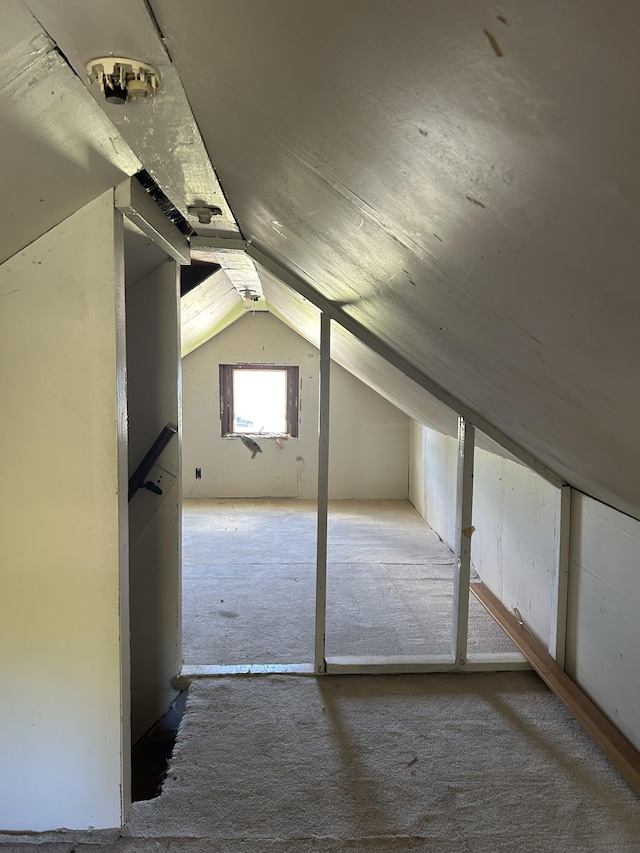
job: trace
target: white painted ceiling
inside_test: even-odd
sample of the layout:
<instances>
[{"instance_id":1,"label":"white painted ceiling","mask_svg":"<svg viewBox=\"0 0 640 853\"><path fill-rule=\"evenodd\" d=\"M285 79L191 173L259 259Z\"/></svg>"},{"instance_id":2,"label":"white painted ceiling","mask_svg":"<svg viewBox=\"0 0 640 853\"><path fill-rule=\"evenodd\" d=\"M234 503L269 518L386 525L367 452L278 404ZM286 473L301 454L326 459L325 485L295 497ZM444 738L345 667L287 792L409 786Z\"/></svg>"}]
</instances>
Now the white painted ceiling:
<instances>
[{"instance_id":1,"label":"white painted ceiling","mask_svg":"<svg viewBox=\"0 0 640 853\"><path fill-rule=\"evenodd\" d=\"M6 0L0 42L0 113L7 156L0 165L5 204L0 219L0 257L5 258L99 193L144 165L181 211L203 194L224 201L223 221L198 233L238 233L277 259L330 299L347 303L343 309L435 381L577 487L636 516L640 516L640 459L635 427L640 415L638 385L640 298L634 279L640 266L640 112L636 109L640 70L640 4L635 0L550 2L466 0L182 0L114 0L110 5L86 0L28 1L44 25L39 27L19 0ZM132 104L113 115L73 71L96 53L139 51L161 63L167 89L149 104ZM379 379L387 368L345 334L336 333L336 351L362 377L394 391L402 407L447 429L448 413L433 411L424 393L393 376ZM264 291L272 311L312 338L310 314L277 281L261 272ZM218 296L228 286L219 277Z\"/></svg>"},{"instance_id":2,"label":"white painted ceiling","mask_svg":"<svg viewBox=\"0 0 640 853\"><path fill-rule=\"evenodd\" d=\"M140 162L85 89L47 35L20 0L3 0L0 33L0 184L3 193L0 208L0 262L5 260L98 195L140 169Z\"/></svg>"},{"instance_id":3,"label":"white painted ceiling","mask_svg":"<svg viewBox=\"0 0 640 853\"><path fill-rule=\"evenodd\" d=\"M640 111L635 108L640 77L640 5L637 0L552 2L440 0L243 0L191 1L149 0L242 233L332 299L357 301L343 309L574 485L637 516L640 512L640 461L635 426L639 419L640 297L635 281L640 261Z\"/></svg>"}]
</instances>

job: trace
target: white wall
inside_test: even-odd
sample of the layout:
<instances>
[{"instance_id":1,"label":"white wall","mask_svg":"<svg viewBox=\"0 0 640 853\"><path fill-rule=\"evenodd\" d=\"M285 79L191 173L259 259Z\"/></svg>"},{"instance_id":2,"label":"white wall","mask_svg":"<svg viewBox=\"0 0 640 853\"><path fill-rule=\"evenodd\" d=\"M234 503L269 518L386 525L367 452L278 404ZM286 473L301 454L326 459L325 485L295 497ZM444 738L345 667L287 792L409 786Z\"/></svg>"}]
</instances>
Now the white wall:
<instances>
[{"instance_id":1,"label":"white wall","mask_svg":"<svg viewBox=\"0 0 640 853\"><path fill-rule=\"evenodd\" d=\"M455 550L456 518L457 440L427 427L411 419L410 428L411 441L410 453L409 498L417 510L432 528L452 550Z\"/></svg>"},{"instance_id":2,"label":"white wall","mask_svg":"<svg viewBox=\"0 0 640 853\"><path fill-rule=\"evenodd\" d=\"M517 607L526 625L547 648L556 629L551 620L555 618L554 598L558 564L560 525L560 491L526 467L516 461L485 436L477 436L475 456L473 511L472 566L482 580L510 610ZM437 432L414 421L411 428L410 500L429 524L454 551L455 543L457 439Z\"/></svg>"},{"instance_id":3,"label":"white wall","mask_svg":"<svg viewBox=\"0 0 640 853\"><path fill-rule=\"evenodd\" d=\"M640 522L572 489L569 581L567 611L566 671L636 747L640 748L640 563ZM557 609L556 588L559 559L561 491L506 454L486 436L479 435L475 453L472 554L472 567L510 611L517 607L527 628L554 654ZM420 513L449 546L454 547L456 440L411 421L410 499Z\"/></svg>"},{"instance_id":4,"label":"white wall","mask_svg":"<svg viewBox=\"0 0 640 853\"><path fill-rule=\"evenodd\" d=\"M555 633L555 592L559 560L561 490L550 484L530 469L503 453L497 445L485 438L484 443L493 447L492 451L476 446L473 511L472 565L482 580L510 611L517 608L526 626L547 649L552 644Z\"/></svg>"},{"instance_id":5,"label":"white wall","mask_svg":"<svg viewBox=\"0 0 640 853\"><path fill-rule=\"evenodd\" d=\"M331 362L329 493L330 499L408 499L409 418L402 412L335 362Z\"/></svg>"},{"instance_id":6,"label":"white wall","mask_svg":"<svg viewBox=\"0 0 640 853\"><path fill-rule=\"evenodd\" d=\"M168 443L149 479L160 478L161 497L145 489L138 490L130 504L130 583L132 738L134 743L166 711L177 694L171 687L171 678L179 673L181 662L180 631L181 610L180 603L181 519L180 439L178 434ZM168 259L138 281L130 280L128 263L126 289L127 333L127 377L129 432L129 476L134 472L165 424L179 425L179 363L178 282L176 262Z\"/></svg>"},{"instance_id":7,"label":"white wall","mask_svg":"<svg viewBox=\"0 0 640 853\"><path fill-rule=\"evenodd\" d=\"M126 807L129 769L127 519L126 427L122 224L110 191L71 216L0 267L0 376L3 405L1 467L2 535L0 539L0 669L4 678L0 711L0 830L34 830L120 826Z\"/></svg>"},{"instance_id":8,"label":"white wall","mask_svg":"<svg viewBox=\"0 0 640 853\"><path fill-rule=\"evenodd\" d=\"M183 497L284 497L315 498L317 490L318 382L319 353L317 349L268 313L249 314L183 359ZM406 498L408 486L408 417L332 362L330 485L330 498ZM263 450L254 460L238 438L221 438L219 408L219 364L242 362L298 365L301 371L299 436L283 442L283 449L272 439L257 439ZM195 467L202 469L202 479L195 480Z\"/></svg>"},{"instance_id":9,"label":"white wall","mask_svg":"<svg viewBox=\"0 0 640 853\"><path fill-rule=\"evenodd\" d=\"M567 627L567 671L631 741L640 750L640 522L574 490L572 494L572 504L569 588L569 615Z\"/></svg>"}]
</instances>

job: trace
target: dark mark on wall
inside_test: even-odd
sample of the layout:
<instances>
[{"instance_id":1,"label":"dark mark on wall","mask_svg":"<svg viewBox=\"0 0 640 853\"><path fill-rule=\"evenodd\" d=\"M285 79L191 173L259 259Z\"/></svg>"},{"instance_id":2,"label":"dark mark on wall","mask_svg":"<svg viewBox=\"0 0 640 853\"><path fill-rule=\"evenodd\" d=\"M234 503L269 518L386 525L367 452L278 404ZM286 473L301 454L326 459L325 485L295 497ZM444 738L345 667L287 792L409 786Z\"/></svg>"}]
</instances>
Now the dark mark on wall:
<instances>
[{"instance_id":1,"label":"dark mark on wall","mask_svg":"<svg viewBox=\"0 0 640 853\"><path fill-rule=\"evenodd\" d=\"M418 130L421 135L425 137L429 136L428 135L428 130L425 129L421 127L418 127Z\"/></svg>"},{"instance_id":2,"label":"dark mark on wall","mask_svg":"<svg viewBox=\"0 0 640 853\"><path fill-rule=\"evenodd\" d=\"M464 196L467 200L484 209L486 209L486 206L481 202L475 198L468 195Z\"/></svg>"},{"instance_id":3,"label":"dark mark on wall","mask_svg":"<svg viewBox=\"0 0 640 853\"><path fill-rule=\"evenodd\" d=\"M237 612L224 610L220 610L219 613L222 616L226 618L236 618L240 615Z\"/></svg>"},{"instance_id":4,"label":"dark mark on wall","mask_svg":"<svg viewBox=\"0 0 640 853\"><path fill-rule=\"evenodd\" d=\"M245 435L239 435L242 442L251 452L251 458L254 459L257 453L262 453L261 447L252 439Z\"/></svg>"},{"instance_id":5,"label":"dark mark on wall","mask_svg":"<svg viewBox=\"0 0 640 853\"><path fill-rule=\"evenodd\" d=\"M437 235L438 234L433 233L433 236L438 240L441 242L443 242L442 238Z\"/></svg>"},{"instance_id":6,"label":"dark mark on wall","mask_svg":"<svg viewBox=\"0 0 640 853\"><path fill-rule=\"evenodd\" d=\"M497 57L503 57L504 54L500 46L495 38L489 31L485 29L484 32L493 50Z\"/></svg>"},{"instance_id":7,"label":"dark mark on wall","mask_svg":"<svg viewBox=\"0 0 640 853\"><path fill-rule=\"evenodd\" d=\"M506 17L499 15L498 14L497 19L498 20L505 25L508 26L508 23Z\"/></svg>"}]
</instances>

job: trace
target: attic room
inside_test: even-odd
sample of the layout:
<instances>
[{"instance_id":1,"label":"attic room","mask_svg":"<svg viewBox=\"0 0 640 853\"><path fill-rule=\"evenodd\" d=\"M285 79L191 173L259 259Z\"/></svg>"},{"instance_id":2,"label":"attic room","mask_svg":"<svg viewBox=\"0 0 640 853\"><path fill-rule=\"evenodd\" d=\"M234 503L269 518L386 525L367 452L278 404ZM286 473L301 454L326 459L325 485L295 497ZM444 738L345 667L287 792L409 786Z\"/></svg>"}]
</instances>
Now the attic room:
<instances>
[{"instance_id":1,"label":"attic room","mask_svg":"<svg viewBox=\"0 0 640 853\"><path fill-rule=\"evenodd\" d=\"M637 850L640 836L640 510L636 378L640 305L633 283L638 253L640 119L629 104L638 69L639 7L630 0L557 3L293 0L118 0L108 5L83 0L6 0L0 38L3 198L0 234L0 367L4 400L1 668L4 678L1 745L0 846L10 850L220 851ZM187 703L159 796L132 802L132 749L180 701ZM252 371L282 383L281 422L240 410L241 379Z\"/></svg>"}]
</instances>

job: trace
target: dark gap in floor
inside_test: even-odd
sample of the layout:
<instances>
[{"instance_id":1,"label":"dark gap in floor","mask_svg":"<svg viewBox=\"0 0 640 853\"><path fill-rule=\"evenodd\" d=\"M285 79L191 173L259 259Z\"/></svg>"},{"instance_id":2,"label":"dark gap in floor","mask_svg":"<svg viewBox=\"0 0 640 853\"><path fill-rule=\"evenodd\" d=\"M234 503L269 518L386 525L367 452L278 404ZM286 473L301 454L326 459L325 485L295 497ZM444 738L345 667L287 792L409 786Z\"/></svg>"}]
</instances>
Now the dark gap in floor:
<instances>
[{"instance_id":1,"label":"dark gap in floor","mask_svg":"<svg viewBox=\"0 0 640 853\"><path fill-rule=\"evenodd\" d=\"M132 802L153 799L159 795L165 778L169 762L172 756L180 723L184 714L187 692L183 690L174 701L170 709L132 748Z\"/></svg>"}]
</instances>

